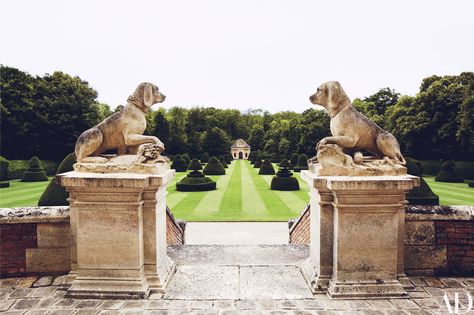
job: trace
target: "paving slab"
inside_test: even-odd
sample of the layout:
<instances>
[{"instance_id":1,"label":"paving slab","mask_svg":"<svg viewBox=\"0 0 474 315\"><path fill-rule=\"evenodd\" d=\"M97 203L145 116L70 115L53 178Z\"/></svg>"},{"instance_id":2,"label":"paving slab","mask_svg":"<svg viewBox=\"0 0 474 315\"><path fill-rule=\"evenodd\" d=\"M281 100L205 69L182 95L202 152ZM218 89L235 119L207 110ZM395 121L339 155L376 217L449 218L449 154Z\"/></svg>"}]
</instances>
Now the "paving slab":
<instances>
[{"instance_id":1,"label":"paving slab","mask_svg":"<svg viewBox=\"0 0 474 315\"><path fill-rule=\"evenodd\" d=\"M312 294L301 273L299 268L295 266L251 266L240 268L240 299L298 299L313 298Z\"/></svg>"},{"instance_id":2,"label":"paving slab","mask_svg":"<svg viewBox=\"0 0 474 315\"><path fill-rule=\"evenodd\" d=\"M288 244L288 222L189 222L186 224L185 243L189 245L233 245Z\"/></svg>"},{"instance_id":3,"label":"paving slab","mask_svg":"<svg viewBox=\"0 0 474 315\"><path fill-rule=\"evenodd\" d=\"M166 290L165 299L182 299L186 300L201 299L239 299L239 268L231 266L214 266L210 268L207 266L179 266L175 274L171 280Z\"/></svg>"},{"instance_id":4,"label":"paving slab","mask_svg":"<svg viewBox=\"0 0 474 315\"><path fill-rule=\"evenodd\" d=\"M178 245L178 246L168 246L168 255L179 265L230 265L234 266L261 265L301 265L305 259L309 257L309 245L258 245L236 246L208 245Z\"/></svg>"}]
</instances>

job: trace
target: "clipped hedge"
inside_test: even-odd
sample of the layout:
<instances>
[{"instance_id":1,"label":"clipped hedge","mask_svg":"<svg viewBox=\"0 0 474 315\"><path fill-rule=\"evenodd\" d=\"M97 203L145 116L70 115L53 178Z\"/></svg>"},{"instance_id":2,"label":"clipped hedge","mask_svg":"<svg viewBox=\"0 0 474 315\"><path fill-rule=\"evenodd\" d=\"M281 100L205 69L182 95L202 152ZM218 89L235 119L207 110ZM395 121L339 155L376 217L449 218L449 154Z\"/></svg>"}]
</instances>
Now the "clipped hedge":
<instances>
[{"instance_id":1,"label":"clipped hedge","mask_svg":"<svg viewBox=\"0 0 474 315\"><path fill-rule=\"evenodd\" d=\"M210 157L209 153L205 152L201 155L201 157L200 162L203 163L207 163Z\"/></svg>"},{"instance_id":2,"label":"clipped hedge","mask_svg":"<svg viewBox=\"0 0 474 315\"><path fill-rule=\"evenodd\" d=\"M469 179L474 180L474 161L455 161L455 166L459 173L462 174L465 179ZM422 170L423 174L436 176L439 172L444 161L434 160L425 160L420 162L422 166Z\"/></svg>"},{"instance_id":3,"label":"clipped hedge","mask_svg":"<svg viewBox=\"0 0 474 315\"><path fill-rule=\"evenodd\" d=\"M38 202L38 206L65 206L69 205L68 200L69 195L65 188L60 185L56 180L56 178L52 178L45 190L41 196ZM57 174L73 171L73 166L76 162L76 157L74 153L70 153L70 154L66 156L58 167Z\"/></svg>"},{"instance_id":4,"label":"clipped hedge","mask_svg":"<svg viewBox=\"0 0 474 315\"><path fill-rule=\"evenodd\" d=\"M299 172L302 170L308 170L308 163L307 165L308 156L305 154L301 154L300 156L299 154L297 165L293 167L293 169L295 172Z\"/></svg>"},{"instance_id":5,"label":"clipped hedge","mask_svg":"<svg viewBox=\"0 0 474 315\"><path fill-rule=\"evenodd\" d=\"M188 154L182 154L181 156L183 160L184 160L186 165L188 166L191 160Z\"/></svg>"},{"instance_id":6,"label":"clipped hedge","mask_svg":"<svg viewBox=\"0 0 474 315\"><path fill-rule=\"evenodd\" d=\"M232 163L233 159L232 154L230 153L226 153L224 156L226 163L228 164Z\"/></svg>"},{"instance_id":7,"label":"clipped hedge","mask_svg":"<svg viewBox=\"0 0 474 315\"><path fill-rule=\"evenodd\" d=\"M182 156L178 154L178 155L175 156L171 165L171 169L175 169L177 173L178 172L184 172L187 170L188 166Z\"/></svg>"},{"instance_id":8,"label":"clipped hedge","mask_svg":"<svg viewBox=\"0 0 474 315\"><path fill-rule=\"evenodd\" d=\"M261 165L259 172L259 175L274 175L275 173L274 167L268 159L266 159Z\"/></svg>"},{"instance_id":9,"label":"clipped hedge","mask_svg":"<svg viewBox=\"0 0 474 315\"><path fill-rule=\"evenodd\" d=\"M260 168L262 164L262 160L258 158L257 158L254 163L254 168Z\"/></svg>"},{"instance_id":10,"label":"clipped hedge","mask_svg":"<svg viewBox=\"0 0 474 315\"><path fill-rule=\"evenodd\" d=\"M294 177L291 171L289 170L291 165L287 159L283 159L279 165L279 170L276 174L272 179L271 184L271 190L289 191L298 190L300 189L298 180Z\"/></svg>"},{"instance_id":11,"label":"clipped hedge","mask_svg":"<svg viewBox=\"0 0 474 315\"><path fill-rule=\"evenodd\" d=\"M455 164L453 161L447 161L443 163L439 172L436 176L435 179L436 182L445 182L460 183L464 182L464 178L460 175L456 169Z\"/></svg>"},{"instance_id":12,"label":"clipped hedge","mask_svg":"<svg viewBox=\"0 0 474 315\"><path fill-rule=\"evenodd\" d=\"M473 188L474 188L474 182L469 182L468 185L468 187Z\"/></svg>"},{"instance_id":13,"label":"clipped hedge","mask_svg":"<svg viewBox=\"0 0 474 315\"><path fill-rule=\"evenodd\" d=\"M406 160L406 165L408 174L420 177L420 187L415 187L408 193L406 198L409 204L414 205L439 205L439 196L434 193L426 182L422 177L422 171L420 168L419 161L415 160L411 158L407 157Z\"/></svg>"},{"instance_id":14,"label":"clipped hedge","mask_svg":"<svg viewBox=\"0 0 474 315\"><path fill-rule=\"evenodd\" d=\"M10 160L8 172L8 179L10 180L17 179L21 179L24 172L28 169L28 165L29 161L27 160ZM42 167L48 176L51 176L55 174L58 167L59 163L54 161L48 160L41 160Z\"/></svg>"},{"instance_id":15,"label":"clipped hedge","mask_svg":"<svg viewBox=\"0 0 474 315\"><path fill-rule=\"evenodd\" d=\"M297 153L293 153L289 162L290 162L290 169L293 169L298 163L299 154Z\"/></svg>"},{"instance_id":16,"label":"clipped hedge","mask_svg":"<svg viewBox=\"0 0 474 315\"><path fill-rule=\"evenodd\" d=\"M227 162L226 161L224 157L225 156L220 156L219 159L219 161L224 168L228 168Z\"/></svg>"},{"instance_id":17,"label":"clipped hedge","mask_svg":"<svg viewBox=\"0 0 474 315\"><path fill-rule=\"evenodd\" d=\"M4 157L0 156L0 181L3 181L8 180L8 170L10 162L6 159Z\"/></svg>"},{"instance_id":18,"label":"clipped hedge","mask_svg":"<svg viewBox=\"0 0 474 315\"><path fill-rule=\"evenodd\" d=\"M180 182L176 183L176 187L178 191L190 192L195 191L204 191L215 190L216 188L216 182L215 182L211 179L207 177L188 177L188 176L183 178Z\"/></svg>"},{"instance_id":19,"label":"clipped hedge","mask_svg":"<svg viewBox=\"0 0 474 315\"><path fill-rule=\"evenodd\" d=\"M1 181L0 184L0 188L6 188L10 187L10 182L6 181Z\"/></svg>"},{"instance_id":20,"label":"clipped hedge","mask_svg":"<svg viewBox=\"0 0 474 315\"><path fill-rule=\"evenodd\" d=\"M28 166L28 169L24 172L22 177L21 180L23 182L30 182L47 181L48 179L46 173L42 167L41 162L38 157L34 156L30 159Z\"/></svg>"},{"instance_id":21,"label":"clipped hedge","mask_svg":"<svg viewBox=\"0 0 474 315\"><path fill-rule=\"evenodd\" d=\"M213 156L213 157L210 158L209 161L204 168L203 173L206 175L225 175L225 170L224 168L217 158Z\"/></svg>"}]
</instances>

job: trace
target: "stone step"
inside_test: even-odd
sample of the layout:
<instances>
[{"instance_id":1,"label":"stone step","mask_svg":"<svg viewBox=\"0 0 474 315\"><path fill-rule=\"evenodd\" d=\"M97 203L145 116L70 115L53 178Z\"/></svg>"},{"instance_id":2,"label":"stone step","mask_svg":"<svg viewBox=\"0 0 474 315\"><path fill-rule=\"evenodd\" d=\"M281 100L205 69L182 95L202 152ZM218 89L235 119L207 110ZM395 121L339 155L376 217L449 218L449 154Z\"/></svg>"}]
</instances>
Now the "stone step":
<instances>
[{"instance_id":1,"label":"stone step","mask_svg":"<svg viewBox=\"0 0 474 315\"><path fill-rule=\"evenodd\" d=\"M282 266L291 265L295 265L299 266L309 255L309 245L296 245L292 244L290 245L181 245L168 247L168 255L175 261L177 265L209 265L232 266L273 266L278 265Z\"/></svg>"}]
</instances>

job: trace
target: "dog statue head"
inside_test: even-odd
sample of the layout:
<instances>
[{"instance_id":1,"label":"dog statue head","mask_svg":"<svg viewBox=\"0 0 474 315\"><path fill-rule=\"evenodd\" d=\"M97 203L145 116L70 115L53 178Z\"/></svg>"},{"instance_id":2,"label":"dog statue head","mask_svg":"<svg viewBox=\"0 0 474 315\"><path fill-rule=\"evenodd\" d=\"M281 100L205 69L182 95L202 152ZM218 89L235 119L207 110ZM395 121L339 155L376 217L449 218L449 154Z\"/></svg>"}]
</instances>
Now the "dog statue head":
<instances>
[{"instance_id":1,"label":"dog statue head","mask_svg":"<svg viewBox=\"0 0 474 315\"><path fill-rule=\"evenodd\" d=\"M310 96L310 102L313 104L323 106L328 112L331 117L334 117L344 106L345 101L349 99L347 95L343 89L340 83L336 81L329 81L324 83L318 87L316 93Z\"/></svg>"},{"instance_id":2,"label":"dog statue head","mask_svg":"<svg viewBox=\"0 0 474 315\"><path fill-rule=\"evenodd\" d=\"M146 82L139 84L132 96L129 98L129 102L132 99L135 103L138 102L142 104L147 108L149 108L154 104L163 102L165 100L166 96L160 92L157 86L151 83Z\"/></svg>"}]
</instances>

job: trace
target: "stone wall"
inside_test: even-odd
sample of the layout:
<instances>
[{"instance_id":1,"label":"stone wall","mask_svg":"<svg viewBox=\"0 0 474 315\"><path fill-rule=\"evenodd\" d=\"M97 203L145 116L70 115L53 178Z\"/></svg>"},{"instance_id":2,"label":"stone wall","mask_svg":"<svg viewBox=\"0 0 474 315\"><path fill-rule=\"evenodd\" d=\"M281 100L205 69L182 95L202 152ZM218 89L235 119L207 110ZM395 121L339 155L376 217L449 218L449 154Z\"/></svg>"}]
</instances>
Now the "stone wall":
<instances>
[{"instance_id":1,"label":"stone wall","mask_svg":"<svg viewBox=\"0 0 474 315\"><path fill-rule=\"evenodd\" d=\"M405 224L406 237L405 242L405 270L408 275L453 275L474 276L474 207L464 206L407 206ZM309 219L310 209L306 208L298 218L290 221L289 237L290 243L299 244L310 244L310 224Z\"/></svg>"},{"instance_id":2,"label":"stone wall","mask_svg":"<svg viewBox=\"0 0 474 315\"><path fill-rule=\"evenodd\" d=\"M42 207L8 208L0 209L0 277L7 277L34 274L63 274L70 271L70 245L69 207ZM167 245L184 245L184 239L185 221L176 220L167 208Z\"/></svg>"}]
</instances>

